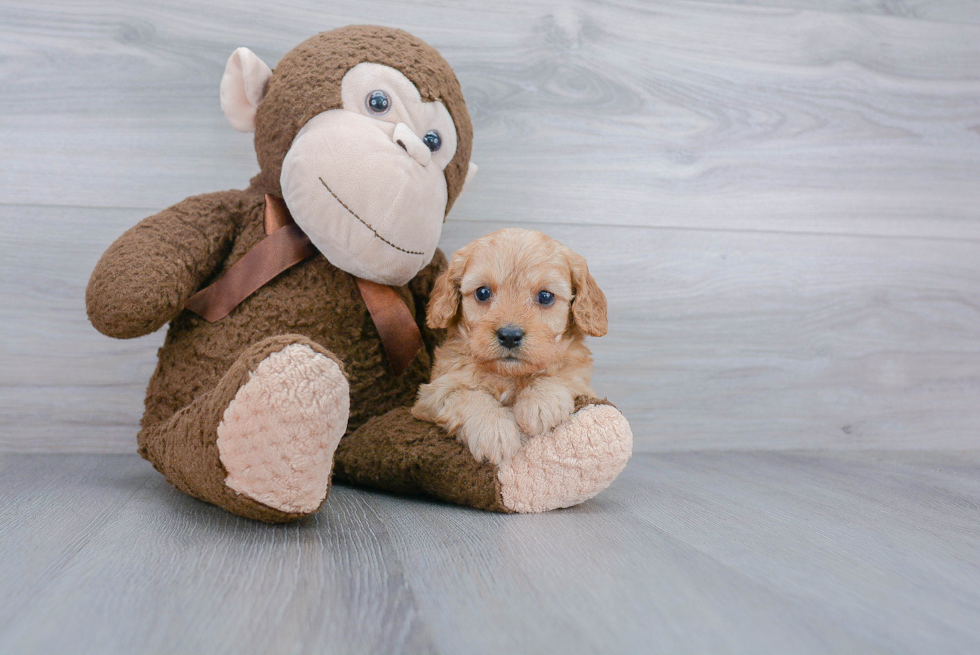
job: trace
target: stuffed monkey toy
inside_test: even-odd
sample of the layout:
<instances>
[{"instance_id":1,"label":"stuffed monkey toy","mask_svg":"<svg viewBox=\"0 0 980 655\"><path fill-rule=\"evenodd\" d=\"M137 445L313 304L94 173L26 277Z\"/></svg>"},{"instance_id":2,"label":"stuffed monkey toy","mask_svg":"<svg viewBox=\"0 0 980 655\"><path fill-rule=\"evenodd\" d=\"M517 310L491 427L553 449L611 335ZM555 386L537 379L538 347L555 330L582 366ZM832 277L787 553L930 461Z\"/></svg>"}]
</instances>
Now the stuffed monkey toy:
<instances>
[{"instance_id":1,"label":"stuffed monkey toy","mask_svg":"<svg viewBox=\"0 0 980 655\"><path fill-rule=\"evenodd\" d=\"M284 56L273 71L252 52L240 47L229 59L220 87L222 109L235 129L252 132L260 170L248 188L193 196L135 225L110 246L94 269L86 293L87 314L98 331L115 338L135 338L170 325L148 388L138 441L140 453L180 491L241 516L268 522L296 521L317 511L326 500L332 479L502 512L535 512L573 505L597 494L621 471L630 454L632 437L623 415L604 401L586 400L571 418L548 434L528 442L510 462L497 466L475 460L464 444L409 414L420 384L428 382L432 353L442 335L426 327L425 310L435 280L447 263L437 247L444 219L475 167L469 163L473 131L460 86L451 68L433 48L403 31L375 26L353 26L315 35Z\"/></svg>"}]
</instances>

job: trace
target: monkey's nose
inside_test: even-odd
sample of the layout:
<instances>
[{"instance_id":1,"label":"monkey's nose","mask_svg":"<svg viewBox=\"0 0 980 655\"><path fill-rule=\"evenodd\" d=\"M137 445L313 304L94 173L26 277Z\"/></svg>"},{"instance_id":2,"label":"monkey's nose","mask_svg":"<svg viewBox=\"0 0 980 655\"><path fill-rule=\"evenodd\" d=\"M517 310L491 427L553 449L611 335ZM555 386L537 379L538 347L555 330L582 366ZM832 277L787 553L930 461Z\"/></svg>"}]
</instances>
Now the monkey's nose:
<instances>
[{"instance_id":1,"label":"monkey's nose","mask_svg":"<svg viewBox=\"0 0 980 655\"><path fill-rule=\"evenodd\" d=\"M397 123L392 136L393 141L403 148L411 156L423 166L427 166L431 159L431 152L422 140L404 123Z\"/></svg>"},{"instance_id":2,"label":"monkey's nose","mask_svg":"<svg viewBox=\"0 0 980 655\"><path fill-rule=\"evenodd\" d=\"M520 346L524 336L524 332L521 328L514 326L506 326L500 328L496 331L496 335L501 345L508 349L512 349Z\"/></svg>"}]
</instances>

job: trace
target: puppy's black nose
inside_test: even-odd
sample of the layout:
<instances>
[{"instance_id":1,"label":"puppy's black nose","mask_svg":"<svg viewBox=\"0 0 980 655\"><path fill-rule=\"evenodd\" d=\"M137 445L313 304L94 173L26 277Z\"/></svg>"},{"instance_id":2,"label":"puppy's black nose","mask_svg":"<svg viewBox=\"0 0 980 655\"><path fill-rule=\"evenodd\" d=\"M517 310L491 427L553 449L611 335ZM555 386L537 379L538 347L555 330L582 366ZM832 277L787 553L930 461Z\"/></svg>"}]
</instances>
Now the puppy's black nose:
<instances>
[{"instance_id":1,"label":"puppy's black nose","mask_svg":"<svg viewBox=\"0 0 980 655\"><path fill-rule=\"evenodd\" d=\"M511 349L518 347L521 343L524 336L524 332L521 328L514 326L506 326L496 330L496 335L500 344L506 348Z\"/></svg>"}]
</instances>

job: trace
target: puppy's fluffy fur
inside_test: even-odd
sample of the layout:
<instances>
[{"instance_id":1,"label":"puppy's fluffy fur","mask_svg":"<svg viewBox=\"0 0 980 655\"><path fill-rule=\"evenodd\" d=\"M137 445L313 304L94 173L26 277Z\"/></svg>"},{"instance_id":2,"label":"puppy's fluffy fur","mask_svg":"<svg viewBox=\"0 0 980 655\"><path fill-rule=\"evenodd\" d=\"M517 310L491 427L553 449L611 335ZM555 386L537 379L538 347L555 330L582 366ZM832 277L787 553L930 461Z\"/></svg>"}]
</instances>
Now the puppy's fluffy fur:
<instances>
[{"instance_id":1,"label":"puppy's fluffy fur","mask_svg":"<svg viewBox=\"0 0 980 655\"><path fill-rule=\"evenodd\" d=\"M418 418L436 423L468 445L474 456L498 464L507 461L520 448L522 438L546 433L573 413L576 396L595 396L590 384L593 359L584 342L585 335L601 336L607 332L606 300L581 256L541 232L512 228L494 232L462 248L454 255L448 268L437 280L429 303L427 321L431 328L448 328L448 340L436 350L431 383L422 386L413 413ZM519 346L508 350L497 335L500 328L520 328L524 334ZM551 291L555 299L549 306L539 302L540 291ZM482 286L490 290L490 299L480 301L475 294Z\"/></svg>"}]
</instances>

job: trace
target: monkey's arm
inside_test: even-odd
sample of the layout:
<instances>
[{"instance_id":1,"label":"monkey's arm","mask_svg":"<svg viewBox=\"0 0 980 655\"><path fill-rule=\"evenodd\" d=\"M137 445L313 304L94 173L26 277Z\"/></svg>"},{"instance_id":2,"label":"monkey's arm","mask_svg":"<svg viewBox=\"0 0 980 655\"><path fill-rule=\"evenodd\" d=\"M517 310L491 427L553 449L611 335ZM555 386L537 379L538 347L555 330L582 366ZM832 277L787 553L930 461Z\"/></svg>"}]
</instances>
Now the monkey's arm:
<instances>
[{"instance_id":1,"label":"monkey's arm","mask_svg":"<svg viewBox=\"0 0 980 655\"><path fill-rule=\"evenodd\" d=\"M134 338L153 332L175 317L189 298L227 256L242 212L242 191L226 191L191 197L157 214L143 220L127 231L108 248L95 267L86 290L87 315L94 327L102 333L115 338Z\"/></svg>"},{"instance_id":2,"label":"monkey's arm","mask_svg":"<svg viewBox=\"0 0 980 655\"><path fill-rule=\"evenodd\" d=\"M426 324L426 314L428 304L436 278L448 267L447 259L441 250L437 248L431 262L416 275L409 283L409 288L415 301L416 315L416 321L421 332L426 349L432 358L435 348L443 342L447 332L442 329L431 329Z\"/></svg>"}]
</instances>

